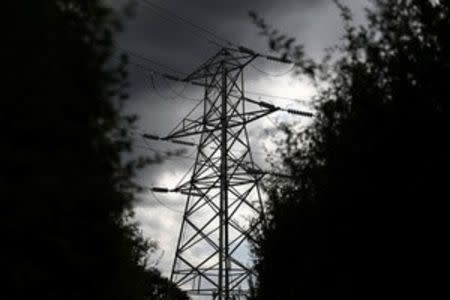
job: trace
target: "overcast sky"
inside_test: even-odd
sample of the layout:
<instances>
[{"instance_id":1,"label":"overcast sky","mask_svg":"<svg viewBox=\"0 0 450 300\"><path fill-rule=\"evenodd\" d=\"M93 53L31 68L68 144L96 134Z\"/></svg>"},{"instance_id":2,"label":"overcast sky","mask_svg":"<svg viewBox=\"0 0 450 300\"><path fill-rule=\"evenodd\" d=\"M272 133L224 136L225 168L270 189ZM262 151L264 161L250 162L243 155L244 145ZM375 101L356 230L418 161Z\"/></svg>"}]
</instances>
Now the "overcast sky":
<instances>
[{"instance_id":1,"label":"overcast sky","mask_svg":"<svg viewBox=\"0 0 450 300\"><path fill-rule=\"evenodd\" d=\"M134 17L125 22L125 30L118 39L119 47L130 50L169 67L162 67L135 56L130 57L131 62L146 66L175 75L179 72L188 73L218 51L218 46L207 40L215 38L187 25L146 3L154 3L232 42L268 54L267 42L252 23L248 15L249 10L257 12L270 24L289 36L295 37L299 43L303 43L308 54L315 58L320 58L324 48L337 43L342 33L342 23L337 9L331 0L180 0L136 0ZM130 100L126 110L139 116L138 126L141 131L162 135L170 131L196 103L195 100L201 98L201 89L171 83L160 78L149 79L148 73L142 69L130 64ZM151 258L155 261L160 258L158 267L167 277L170 272L185 198L175 195L161 195L158 200L166 206L161 205L152 194L143 194L136 206L136 218L140 223L144 234L159 243L159 252ZM288 73L290 66L261 60L257 60L245 70L246 90L273 95L301 99L307 103L272 97L260 98L284 107L308 108L307 102L315 95L311 86ZM196 149L187 148L186 153L181 157L176 157L159 164L152 165L140 174L138 181L145 186L162 186L173 187L186 173L193 162L191 157ZM279 114L259 121L257 126L250 128L250 138L259 164L266 166L265 162L264 147L270 147L270 140L276 130L274 123L281 121L291 121L289 116ZM366 0L348 0L342 2L350 6L354 12L356 22L363 22L363 7L367 4ZM140 141L139 146L150 147L161 152L177 150L170 145L152 142L147 145ZM113 0L113 5L118 8L128 2L124 0ZM156 153L150 151L146 153L152 156ZM140 147L138 151L149 151Z\"/></svg>"}]
</instances>

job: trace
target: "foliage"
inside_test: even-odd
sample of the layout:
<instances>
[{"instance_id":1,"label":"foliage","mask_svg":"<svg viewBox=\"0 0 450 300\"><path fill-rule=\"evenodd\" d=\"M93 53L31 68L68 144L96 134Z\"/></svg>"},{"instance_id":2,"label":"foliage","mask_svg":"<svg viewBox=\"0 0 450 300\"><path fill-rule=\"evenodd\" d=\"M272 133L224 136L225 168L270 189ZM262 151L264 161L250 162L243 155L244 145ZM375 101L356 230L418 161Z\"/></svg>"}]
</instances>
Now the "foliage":
<instances>
[{"instance_id":1,"label":"foliage","mask_svg":"<svg viewBox=\"0 0 450 300\"><path fill-rule=\"evenodd\" d=\"M259 237L255 250L259 279L257 290L257 299L394 298L406 298L413 295L431 297L445 286L437 270L444 256L445 200L449 196L446 173L450 166L448 135L450 127L450 38L450 5L448 1L433 2L414 0L375 0L367 11L367 25L358 27L353 26L351 11L337 1L344 21L345 36L333 56L314 66L314 72L303 69L305 56L299 57L299 72L310 77L320 90L317 105L318 117L306 132L298 133L287 127L287 146L280 149L283 155L282 168L293 176L293 180L284 184L272 183L269 188L268 225ZM287 57L295 57L290 46L273 47ZM276 34L268 39L277 41Z\"/></svg>"},{"instance_id":2,"label":"foliage","mask_svg":"<svg viewBox=\"0 0 450 300\"><path fill-rule=\"evenodd\" d=\"M15 1L8 13L12 13L8 30L4 69L7 80L0 113L3 136L1 151L0 199L2 199L1 222L2 244L1 267L6 279L2 293L8 299L31 299L37 297L47 299L159 299L173 287L155 271L146 269L147 255L155 248L154 244L143 239L136 225L130 222L135 192L140 188L132 181L136 171L146 163L145 159L123 161L123 154L132 150L129 131L136 117L121 114L122 103L125 99L126 77L124 60L119 63L111 62L114 34L121 28L120 15L98 0L65 0L41 1ZM173 299L188 299L176 290L177 296Z\"/></svg>"}]
</instances>

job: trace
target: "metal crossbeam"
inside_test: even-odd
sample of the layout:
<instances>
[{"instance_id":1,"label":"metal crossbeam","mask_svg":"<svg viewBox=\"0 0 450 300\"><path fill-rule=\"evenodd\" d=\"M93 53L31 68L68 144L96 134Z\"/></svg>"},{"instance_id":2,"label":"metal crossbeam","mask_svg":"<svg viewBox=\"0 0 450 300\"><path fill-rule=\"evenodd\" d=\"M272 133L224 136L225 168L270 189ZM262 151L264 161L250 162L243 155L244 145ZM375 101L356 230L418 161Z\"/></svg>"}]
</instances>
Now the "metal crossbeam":
<instances>
[{"instance_id":1,"label":"metal crossbeam","mask_svg":"<svg viewBox=\"0 0 450 300\"><path fill-rule=\"evenodd\" d=\"M187 196L186 203L172 269L171 280L183 290L196 297L223 300L243 299L249 293L250 283L255 275L248 252L248 244L253 238L253 234L264 222L264 213L259 184L265 173L254 162L250 146L247 124L282 109L269 103L253 100L245 96L243 72L244 68L259 55L252 52L228 48L223 48L214 56L184 79L173 79L192 83L204 87L203 106L199 106L198 116L190 115L182 120L174 130L164 137L147 134L142 136L148 139L169 141L180 144L197 146L197 153L194 167L190 179L171 190L164 188L153 188L155 192L178 192ZM311 117L310 113L291 110L283 110L290 113ZM182 138L199 136L198 142L190 143Z\"/></svg>"}]
</instances>

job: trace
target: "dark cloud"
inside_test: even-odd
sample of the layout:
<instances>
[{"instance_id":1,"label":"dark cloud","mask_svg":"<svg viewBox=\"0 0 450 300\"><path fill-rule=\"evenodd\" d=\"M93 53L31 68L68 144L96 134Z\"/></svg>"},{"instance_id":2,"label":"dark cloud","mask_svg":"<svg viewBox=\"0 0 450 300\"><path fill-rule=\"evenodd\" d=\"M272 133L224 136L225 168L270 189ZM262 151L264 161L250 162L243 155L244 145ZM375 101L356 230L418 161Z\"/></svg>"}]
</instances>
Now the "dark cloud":
<instances>
[{"instance_id":1,"label":"dark cloud","mask_svg":"<svg viewBox=\"0 0 450 300\"><path fill-rule=\"evenodd\" d=\"M213 32L223 38L237 44L246 46L261 52L267 52L267 41L258 34L259 30L252 24L247 11L255 11L276 28L304 44L308 53L315 58L321 57L323 48L335 44L343 30L338 12L331 0L183 0L135 0L134 16L125 22L125 31L119 36L118 43L121 48L128 49L177 70L188 73L218 51L218 46L207 40L212 39L220 43L224 42L193 27L145 3L154 3ZM138 114L140 119L138 124L141 130L154 134L163 135L167 133L185 116L195 103L192 99L201 99L201 89L183 85L170 83L133 64L138 64L173 74L173 71L132 55L129 67L131 88L129 105L127 111ZM167 275L181 216L164 207L149 195L141 195L140 200L137 204L137 218L143 225L145 233L158 240L161 248L169 253L160 266ZM150 186L154 183L172 184L170 181L178 181L190 167L192 161L170 160L187 154L176 152L168 145L150 145L160 149L160 154L148 153L158 163L143 171L137 180L145 186ZM266 88L258 92L283 94L288 92L286 86L279 83L285 78L267 80L268 74L250 68L246 74L247 86L252 89ZM271 124L262 120L258 127L248 129L251 133L250 139L254 141L254 151L264 152L262 141L269 135L275 135L275 131ZM289 68L258 59L255 65L270 74L282 73ZM345 0L357 13L357 21L362 20L362 6L366 4L366 0ZM169 207L182 210L184 201L161 196L161 201L166 201ZM120 7L129 0L111 0L115 7ZM179 98L180 94L191 99Z\"/></svg>"},{"instance_id":2,"label":"dark cloud","mask_svg":"<svg viewBox=\"0 0 450 300\"><path fill-rule=\"evenodd\" d=\"M119 46L141 54L155 61L186 73L190 72L218 50L218 46L208 41L210 39L223 43L219 40L192 26L188 25L166 11L153 7L154 3L230 41L264 52L267 48L266 40L258 34L258 29L252 23L248 15L249 10L257 11L261 15L270 23L290 35L300 37L300 42L305 40L301 37L308 37L310 41L305 41L309 44L313 44L313 55L324 44L328 45L327 41L318 43L321 39L320 34L307 35L318 26L311 22L310 16L314 16L314 21L325 23L329 22L329 16L322 17L323 13L327 14L328 8L332 5L330 0L286 0L282 1L264 0L230 0L226 1L206 0L187 1L183 0L135 0L135 15L125 23L125 30L119 37ZM174 85L158 78L151 79L148 73L136 66L130 65L130 76L132 101L129 111L142 113L145 107L158 107L162 111L164 104L174 94L167 90ZM153 111L142 115L149 127L158 129L167 119L163 112L157 114ZM171 70L132 56L132 62L150 66L162 72L175 73ZM266 70L280 67L266 61L259 61L254 63ZM177 110L184 111L193 104L188 101L178 101ZM248 79L254 79L265 75L254 71ZM202 94L189 91L185 93L194 98L198 98ZM119 7L129 1L123 0L114 0L114 4ZM183 88L174 87L179 91Z\"/></svg>"},{"instance_id":3,"label":"dark cloud","mask_svg":"<svg viewBox=\"0 0 450 300\"><path fill-rule=\"evenodd\" d=\"M248 15L249 10L256 11L275 27L289 35L297 37L299 42L305 43L312 56L320 56L322 48L332 45L336 41L339 25L338 13L331 0L284 0L280 1L266 0L230 0L226 1L206 0L187 1L183 0L135 0L134 16L125 22L125 31L120 35L119 42L121 47L137 52L180 71L188 73L218 50L218 46L212 43L208 39L224 44L225 42L217 38L183 22L176 16L166 13L171 12L210 31L223 38L237 44L247 46L259 51L266 52L267 48L266 40L258 35L258 29L252 23ZM149 85L140 74L132 78L133 87L134 91L142 89ZM159 70L173 73L169 69L134 58L136 60ZM358 9L365 0L347 2ZM120 7L129 0L113 0L114 5ZM263 67L268 63L263 61L259 62ZM133 72L142 72L134 68ZM155 8L154 4L164 9Z\"/></svg>"},{"instance_id":4,"label":"dark cloud","mask_svg":"<svg viewBox=\"0 0 450 300\"><path fill-rule=\"evenodd\" d=\"M155 4L168 10L232 42L249 46L259 39L257 35L257 29L252 25L248 15L249 10L255 11L267 18L268 22L281 27L292 20L287 20L286 16L296 12L299 18L317 8L328 4L326 0L286 0L282 1L264 0L233 0L223 1L201 0L195 1L173 0L164 1L148 0L137 0L135 7L135 16L127 23L125 32L121 37L121 43L133 49L137 49L160 61L166 62L183 70L190 70L195 63L199 63L205 59L205 54L209 54L218 48L207 41L206 38L217 40L214 37L184 23L175 16L169 15L164 11L153 6ZM116 0L116 4L124 1Z\"/></svg>"}]
</instances>

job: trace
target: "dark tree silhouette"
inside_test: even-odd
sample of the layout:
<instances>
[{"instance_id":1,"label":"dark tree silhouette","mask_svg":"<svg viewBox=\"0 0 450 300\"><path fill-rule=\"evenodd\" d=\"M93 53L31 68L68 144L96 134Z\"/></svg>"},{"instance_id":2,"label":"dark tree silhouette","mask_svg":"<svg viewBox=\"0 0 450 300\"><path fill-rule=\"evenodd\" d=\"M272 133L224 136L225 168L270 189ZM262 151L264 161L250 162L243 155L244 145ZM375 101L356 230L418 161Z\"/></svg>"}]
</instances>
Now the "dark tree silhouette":
<instances>
[{"instance_id":1,"label":"dark tree silhouette","mask_svg":"<svg viewBox=\"0 0 450 300\"><path fill-rule=\"evenodd\" d=\"M320 91L317 103L318 117L306 132L300 133L286 127L287 145L279 150L283 155L282 171L291 173L294 178L291 182L269 182L268 224L259 237L259 243L254 247L259 276L256 291L257 299L381 299L418 297L435 298L446 286L440 270L446 259L446 199L450 198L448 189L450 110L450 5L448 1L396 0L376 0L367 14L368 25L358 28L353 27L350 9L337 2L344 20L345 34L343 41L331 57L320 63L307 59L301 46L297 46L274 30L255 14L251 16L269 39L272 49L296 60L299 72L315 81Z\"/></svg>"},{"instance_id":2,"label":"dark tree silhouette","mask_svg":"<svg viewBox=\"0 0 450 300\"><path fill-rule=\"evenodd\" d=\"M131 150L129 130L135 118L121 114L121 106L125 97L126 74L123 63L111 62L113 36L120 28L119 15L99 0L39 0L35 1L16 1L4 12L10 15L3 59L4 91L0 112L2 143L0 150L1 247L2 299L162 299L170 290L174 296L166 299L188 299L185 295L176 289L156 271L145 268L147 255L155 246L143 239L135 224L130 222L134 195L138 188L132 181L137 169L146 162L142 158L124 162L123 154Z\"/></svg>"}]
</instances>

